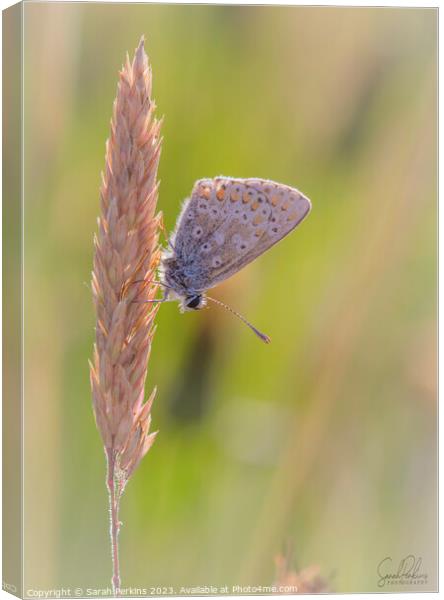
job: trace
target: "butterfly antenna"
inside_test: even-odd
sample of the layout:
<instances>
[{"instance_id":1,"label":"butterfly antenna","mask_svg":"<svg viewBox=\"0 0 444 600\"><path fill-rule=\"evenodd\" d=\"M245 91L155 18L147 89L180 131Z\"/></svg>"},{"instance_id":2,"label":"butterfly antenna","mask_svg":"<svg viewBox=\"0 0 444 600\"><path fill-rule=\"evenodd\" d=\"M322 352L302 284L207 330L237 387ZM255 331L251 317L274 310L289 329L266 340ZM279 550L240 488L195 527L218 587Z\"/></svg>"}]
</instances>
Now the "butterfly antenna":
<instances>
[{"instance_id":1,"label":"butterfly antenna","mask_svg":"<svg viewBox=\"0 0 444 600\"><path fill-rule=\"evenodd\" d=\"M207 299L221 306L233 314L248 326L262 341L268 344L272 341L268 336L261 332L256 328L244 317L239 313L233 309L229 306L217 299L207 296L206 297Z\"/></svg>"}]
</instances>

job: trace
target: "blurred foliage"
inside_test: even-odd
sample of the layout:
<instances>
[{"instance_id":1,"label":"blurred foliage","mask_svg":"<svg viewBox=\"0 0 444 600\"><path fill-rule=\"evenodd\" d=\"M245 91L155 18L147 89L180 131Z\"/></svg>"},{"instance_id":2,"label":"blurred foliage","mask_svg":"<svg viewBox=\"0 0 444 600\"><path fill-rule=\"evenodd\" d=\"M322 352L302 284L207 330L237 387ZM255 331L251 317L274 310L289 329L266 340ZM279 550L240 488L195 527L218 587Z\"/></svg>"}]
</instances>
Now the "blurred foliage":
<instances>
[{"instance_id":1,"label":"blurred foliage","mask_svg":"<svg viewBox=\"0 0 444 600\"><path fill-rule=\"evenodd\" d=\"M89 286L99 184L118 72L127 51L132 53L142 33L153 68L158 115L164 115L160 204L168 229L173 227L181 203L197 178L220 175L267 177L299 188L313 200L313 212L295 233L214 292L272 337L271 347L261 344L244 326L216 306L197 314L180 315L174 303L161 307L147 385L159 389L152 420L160 435L123 497L121 547L123 585L271 585L275 560L285 539L292 540L299 566L317 564L336 592L377 592L377 564L385 557L421 556L431 589L436 588L436 232L437 12L431 9L264 7L72 3L25 3L25 15L25 437L26 587L107 587L110 575L104 458L92 415L87 362L92 353L94 316Z\"/></svg>"}]
</instances>

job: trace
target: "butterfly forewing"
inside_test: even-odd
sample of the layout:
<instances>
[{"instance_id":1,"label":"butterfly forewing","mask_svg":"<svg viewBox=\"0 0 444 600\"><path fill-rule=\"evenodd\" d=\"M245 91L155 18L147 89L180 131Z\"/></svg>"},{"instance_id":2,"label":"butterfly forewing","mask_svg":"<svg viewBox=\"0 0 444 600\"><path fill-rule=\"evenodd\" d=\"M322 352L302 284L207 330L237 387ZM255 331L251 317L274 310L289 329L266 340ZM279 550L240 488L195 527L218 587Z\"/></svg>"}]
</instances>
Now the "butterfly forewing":
<instances>
[{"instance_id":1,"label":"butterfly forewing","mask_svg":"<svg viewBox=\"0 0 444 600\"><path fill-rule=\"evenodd\" d=\"M249 263L292 231L310 211L311 205L309 200L296 189L267 180L257 179L238 179L219 177L218 178L201 180L195 184L190 200L186 203L178 220L174 241L175 253L184 263L189 263L193 289L204 290L229 277Z\"/></svg>"}]
</instances>

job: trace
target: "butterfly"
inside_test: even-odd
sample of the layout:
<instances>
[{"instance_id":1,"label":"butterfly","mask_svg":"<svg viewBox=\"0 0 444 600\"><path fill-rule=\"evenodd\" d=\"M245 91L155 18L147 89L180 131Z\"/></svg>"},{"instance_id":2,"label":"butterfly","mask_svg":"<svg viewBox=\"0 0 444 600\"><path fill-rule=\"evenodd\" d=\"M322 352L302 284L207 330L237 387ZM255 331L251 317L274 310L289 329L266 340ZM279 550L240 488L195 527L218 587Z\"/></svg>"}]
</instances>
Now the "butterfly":
<instances>
[{"instance_id":1,"label":"butterfly","mask_svg":"<svg viewBox=\"0 0 444 600\"><path fill-rule=\"evenodd\" d=\"M248 325L256 335L266 343L270 343L270 338L258 330L241 315L223 303L206 295L207 290L233 275L266 251L292 231L311 211L311 201L296 189L273 181L255 178L241 179L221 176L211 179L201 179L196 182L189 199L185 201L169 243L169 248L162 253L160 269L160 283L165 289L162 301L179 299L182 311L202 309L209 300L226 308Z\"/></svg>"}]
</instances>

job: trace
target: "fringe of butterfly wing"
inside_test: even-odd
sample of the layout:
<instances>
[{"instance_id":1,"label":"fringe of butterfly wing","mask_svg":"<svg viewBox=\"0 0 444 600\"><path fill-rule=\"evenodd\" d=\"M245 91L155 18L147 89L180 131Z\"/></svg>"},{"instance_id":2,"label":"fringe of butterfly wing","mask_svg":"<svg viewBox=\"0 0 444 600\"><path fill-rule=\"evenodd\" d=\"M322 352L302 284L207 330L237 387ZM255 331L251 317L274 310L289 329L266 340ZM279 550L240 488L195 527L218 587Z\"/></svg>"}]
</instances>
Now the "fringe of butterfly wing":
<instances>
[{"instance_id":1,"label":"fringe of butterfly wing","mask_svg":"<svg viewBox=\"0 0 444 600\"><path fill-rule=\"evenodd\" d=\"M98 222L92 278L93 296L97 315L96 340L90 372L94 411L97 426L103 441L107 463L107 482L110 504L110 528L113 568L112 582L114 595L119 595L120 579L118 546L120 498L130 477L153 443L156 433L150 433L151 409L155 391L144 402L144 391L148 362L154 331L154 319L158 308L156 304L134 303L134 298L143 295L143 299L152 299L156 294L155 271L160 256L158 242L160 215L156 213L158 190L157 171L161 147L160 130L161 122L154 118L155 105L151 97L152 76L142 37L131 63L128 56L120 75L113 111L110 136L106 146L106 158L101 187L101 213ZM145 286L131 285L134 280L150 280Z\"/></svg>"}]
</instances>

